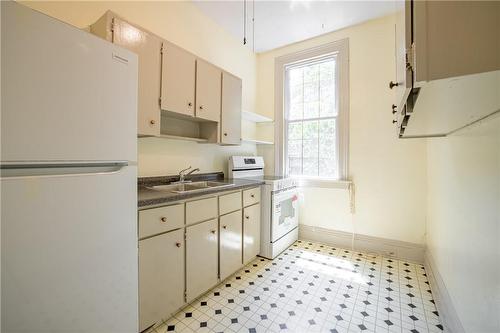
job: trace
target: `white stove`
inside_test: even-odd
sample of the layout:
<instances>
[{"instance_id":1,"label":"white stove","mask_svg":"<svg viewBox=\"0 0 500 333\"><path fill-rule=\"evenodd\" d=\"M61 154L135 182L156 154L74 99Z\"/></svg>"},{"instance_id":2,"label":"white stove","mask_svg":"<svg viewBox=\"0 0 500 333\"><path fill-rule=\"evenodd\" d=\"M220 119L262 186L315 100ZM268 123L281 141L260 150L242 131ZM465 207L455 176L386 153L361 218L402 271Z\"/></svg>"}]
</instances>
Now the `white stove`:
<instances>
[{"instance_id":1,"label":"white stove","mask_svg":"<svg viewBox=\"0 0 500 333\"><path fill-rule=\"evenodd\" d=\"M229 160L229 178L246 178L250 179L261 180L265 183L261 188L261 234L260 255L269 259L273 259L292 244L298 239L298 195L297 182L295 179L281 176L270 176L264 175L264 159L260 156L232 156Z\"/></svg>"}]
</instances>

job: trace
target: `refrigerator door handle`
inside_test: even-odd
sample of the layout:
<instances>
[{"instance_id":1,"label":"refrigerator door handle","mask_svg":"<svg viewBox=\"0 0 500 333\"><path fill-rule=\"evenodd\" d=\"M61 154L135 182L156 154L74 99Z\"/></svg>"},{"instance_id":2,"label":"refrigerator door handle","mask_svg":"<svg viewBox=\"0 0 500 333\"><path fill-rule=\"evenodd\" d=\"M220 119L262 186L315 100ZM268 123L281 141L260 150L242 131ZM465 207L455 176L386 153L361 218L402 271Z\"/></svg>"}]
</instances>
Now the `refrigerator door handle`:
<instances>
[{"instance_id":1,"label":"refrigerator door handle","mask_svg":"<svg viewBox=\"0 0 500 333\"><path fill-rule=\"evenodd\" d=\"M69 162L49 162L5 163L0 165L0 179L25 177L56 176L69 176L93 174L111 174L119 172L122 169L131 164L127 161L73 161Z\"/></svg>"}]
</instances>

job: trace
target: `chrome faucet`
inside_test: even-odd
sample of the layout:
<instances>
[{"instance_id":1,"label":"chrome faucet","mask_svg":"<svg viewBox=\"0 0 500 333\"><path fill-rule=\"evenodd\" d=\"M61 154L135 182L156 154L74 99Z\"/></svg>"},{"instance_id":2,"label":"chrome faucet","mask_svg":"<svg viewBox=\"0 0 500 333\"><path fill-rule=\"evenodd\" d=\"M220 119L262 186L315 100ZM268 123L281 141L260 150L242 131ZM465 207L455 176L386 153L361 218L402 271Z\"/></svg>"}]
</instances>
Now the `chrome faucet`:
<instances>
[{"instance_id":1,"label":"chrome faucet","mask_svg":"<svg viewBox=\"0 0 500 333\"><path fill-rule=\"evenodd\" d=\"M189 166L188 168L184 169L179 172L179 182L175 182L177 183L181 183L190 182L185 180L185 176L189 175L197 171L201 171L199 170L201 169L197 168L190 170L193 167ZM191 170L188 172L186 171Z\"/></svg>"}]
</instances>

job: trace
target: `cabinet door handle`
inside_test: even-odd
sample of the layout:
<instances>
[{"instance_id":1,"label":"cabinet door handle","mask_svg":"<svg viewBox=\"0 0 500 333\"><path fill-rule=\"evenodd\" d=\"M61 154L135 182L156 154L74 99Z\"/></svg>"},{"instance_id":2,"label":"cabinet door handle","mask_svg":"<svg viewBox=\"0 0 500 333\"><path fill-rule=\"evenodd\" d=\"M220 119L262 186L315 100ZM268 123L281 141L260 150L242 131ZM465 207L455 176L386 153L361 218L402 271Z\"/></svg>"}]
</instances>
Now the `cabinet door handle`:
<instances>
[{"instance_id":1,"label":"cabinet door handle","mask_svg":"<svg viewBox=\"0 0 500 333\"><path fill-rule=\"evenodd\" d=\"M397 112L396 109L397 106L393 104L392 105L392 114L395 114Z\"/></svg>"},{"instance_id":2,"label":"cabinet door handle","mask_svg":"<svg viewBox=\"0 0 500 333\"><path fill-rule=\"evenodd\" d=\"M192 105L192 103L190 102L188 102L188 106L191 107Z\"/></svg>"},{"instance_id":3,"label":"cabinet door handle","mask_svg":"<svg viewBox=\"0 0 500 333\"><path fill-rule=\"evenodd\" d=\"M391 81L389 83L389 88L392 89L394 88L392 87L396 87L399 86L399 83Z\"/></svg>"},{"instance_id":4,"label":"cabinet door handle","mask_svg":"<svg viewBox=\"0 0 500 333\"><path fill-rule=\"evenodd\" d=\"M253 194L250 195L252 199L253 198L256 196Z\"/></svg>"},{"instance_id":5,"label":"cabinet door handle","mask_svg":"<svg viewBox=\"0 0 500 333\"><path fill-rule=\"evenodd\" d=\"M160 221L161 219L161 222L167 222L167 218L165 217L161 217Z\"/></svg>"},{"instance_id":6,"label":"cabinet door handle","mask_svg":"<svg viewBox=\"0 0 500 333\"><path fill-rule=\"evenodd\" d=\"M203 110L203 106L201 104L199 107L200 110Z\"/></svg>"},{"instance_id":7,"label":"cabinet door handle","mask_svg":"<svg viewBox=\"0 0 500 333\"><path fill-rule=\"evenodd\" d=\"M150 123L151 125L155 125L156 121L154 120L150 120Z\"/></svg>"},{"instance_id":8,"label":"cabinet door handle","mask_svg":"<svg viewBox=\"0 0 500 333\"><path fill-rule=\"evenodd\" d=\"M216 230L211 230L210 232L213 234L217 233L216 232Z\"/></svg>"},{"instance_id":9,"label":"cabinet door handle","mask_svg":"<svg viewBox=\"0 0 500 333\"><path fill-rule=\"evenodd\" d=\"M180 248L182 244L180 242L176 242L176 245L175 243L176 247Z\"/></svg>"},{"instance_id":10,"label":"cabinet door handle","mask_svg":"<svg viewBox=\"0 0 500 333\"><path fill-rule=\"evenodd\" d=\"M225 225L224 224L223 229L227 229L227 226Z\"/></svg>"},{"instance_id":11,"label":"cabinet door handle","mask_svg":"<svg viewBox=\"0 0 500 333\"><path fill-rule=\"evenodd\" d=\"M392 122L393 124L399 122L396 120L392 120Z\"/></svg>"},{"instance_id":12,"label":"cabinet door handle","mask_svg":"<svg viewBox=\"0 0 500 333\"><path fill-rule=\"evenodd\" d=\"M224 132L224 136L227 136L229 134L225 133Z\"/></svg>"},{"instance_id":13,"label":"cabinet door handle","mask_svg":"<svg viewBox=\"0 0 500 333\"><path fill-rule=\"evenodd\" d=\"M249 219L250 218L247 214L245 217L245 219Z\"/></svg>"}]
</instances>

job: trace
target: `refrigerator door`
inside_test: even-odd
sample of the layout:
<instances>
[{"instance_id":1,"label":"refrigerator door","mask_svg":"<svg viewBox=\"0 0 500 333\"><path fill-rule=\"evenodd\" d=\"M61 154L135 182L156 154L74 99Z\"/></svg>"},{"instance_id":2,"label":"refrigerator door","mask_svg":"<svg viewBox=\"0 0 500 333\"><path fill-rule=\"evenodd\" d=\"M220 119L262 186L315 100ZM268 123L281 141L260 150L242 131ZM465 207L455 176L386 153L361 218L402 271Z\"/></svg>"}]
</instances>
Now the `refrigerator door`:
<instances>
[{"instance_id":1,"label":"refrigerator door","mask_svg":"<svg viewBox=\"0 0 500 333\"><path fill-rule=\"evenodd\" d=\"M12 1L1 1L1 82L1 118L1 162L21 161L116 160L136 161L137 113L137 55L88 33Z\"/></svg>"},{"instance_id":2,"label":"refrigerator door","mask_svg":"<svg viewBox=\"0 0 500 333\"><path fill-rule=\"evenodd\" d=\"M31 168L2 170L1 185L1 248L2 332L131 332L138 333L138 276L136 167L102 163L91 166L69 166L48 168L45 174L40 170L31 175Z\"/></svg>"}]
</instances>

